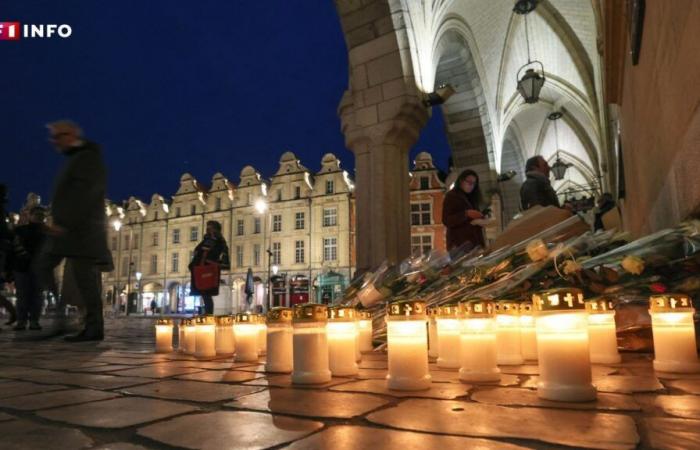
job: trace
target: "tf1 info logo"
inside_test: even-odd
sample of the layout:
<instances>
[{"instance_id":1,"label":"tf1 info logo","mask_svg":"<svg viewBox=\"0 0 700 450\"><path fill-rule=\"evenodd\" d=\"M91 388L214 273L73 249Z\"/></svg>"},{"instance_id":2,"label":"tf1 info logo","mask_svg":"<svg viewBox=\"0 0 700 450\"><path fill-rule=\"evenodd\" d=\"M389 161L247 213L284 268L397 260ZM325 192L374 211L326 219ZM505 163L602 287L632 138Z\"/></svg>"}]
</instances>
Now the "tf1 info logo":
<instances>
[{"instance_id":1,"label":"tf1 info logo","mask_svg":"<svg viewBox=\"0 0 700 450\"><path fill-rule=\"evenodd\" d=\"M21 38L51 38L57 36L63 38L67 38L71 36L72 32L72 28L66 24L22 24L18 22L0 22L0 40L18 40Z\"/></svg>"}]
</instances>

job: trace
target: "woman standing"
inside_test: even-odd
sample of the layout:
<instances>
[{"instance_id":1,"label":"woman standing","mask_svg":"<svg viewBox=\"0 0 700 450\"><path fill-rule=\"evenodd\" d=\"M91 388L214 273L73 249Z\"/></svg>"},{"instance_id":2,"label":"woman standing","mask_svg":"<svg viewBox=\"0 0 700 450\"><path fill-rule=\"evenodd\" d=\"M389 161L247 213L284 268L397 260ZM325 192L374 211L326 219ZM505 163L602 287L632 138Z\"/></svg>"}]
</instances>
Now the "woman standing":
<instances>
[{"instance_id":1,"label":"woman standing","mask_svg":"<svg viewBox=\"0 0 700 450\"><path fill-rule=\"evenodd\" d=\"M454 187L446 194L443 202L442 221L447 230L447 247L448 251L467 242L471 243L469 249L479 246L484 246L483 229L479 226L471 222L476 219L482 219L483 215L479 210L479 201L480 197L479 180L477 173L472 170L468 169L462 172L454 183Z\"/></svg>"},{"instance_id":2,"label":"woman standing","mask_svg":"<svg viewBox=\"0 0 700 450\"><path fill-rule=\"evenodd\" d=\"M220 279L221 270L228 270L230 266L228 246L222 234L222 228L220 223L216 221L208 221L206 224L206 233L201 241L195 248L192 260L188 267L191 273L191 295L201 295L205 308L205 314L213 314L214 308L212 297L219 295L219 286L205 290L198 289L195 282L194 267L203 264L216 264Z\"/></svg>"}]
</instances>

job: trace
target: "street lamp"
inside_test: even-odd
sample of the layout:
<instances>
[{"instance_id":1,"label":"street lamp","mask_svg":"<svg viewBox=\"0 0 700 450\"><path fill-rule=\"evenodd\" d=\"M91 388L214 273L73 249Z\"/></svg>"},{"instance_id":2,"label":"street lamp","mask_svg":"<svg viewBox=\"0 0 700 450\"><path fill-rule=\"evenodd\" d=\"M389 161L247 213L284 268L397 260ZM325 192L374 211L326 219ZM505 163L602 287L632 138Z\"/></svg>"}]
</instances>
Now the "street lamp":
<instances>
[{"instance_id":1,"label":"street lamp","mask_svg":"<svg viewBox=\"0 0 700 450\"><path fill-rule=\"evenodd\" d=\"M122 226L122 223L120 219L115 219L112 223L113 227L115 230L115 231L119 232Z\"/></svg>"},{"instance_id":2,"label":"street lamp","mask_svg":"<svg viewBox=\"0 0 700 450\"><path fill-rule=\"evenodd\" d=\"M135 272L135 277L137 281L138 288L137 293L137 303L139 303L140 305L141 299L141 286L142 272L138 271Z\"/></svg>"},{"instance_id":3,"label":"street lamp","mask_svg":"<svg viewBox=\"0 0 700 450\"><path fill-rule=\"evenodd\" d=\"M270 310L272 303L272 287L271 274L272 252L269 243L266 247L266 236L270 227L268 222L270 221L266 219L265 228L266 228L263 234L263 247L265 248L268 255L268 278L267 283L268 287L267 298L267 310ZM262 198L258 198L255 203L255 208L257 212L262 215L266 213L269 218L269 206L266 200Z\"/></svg>"}]
</instances>

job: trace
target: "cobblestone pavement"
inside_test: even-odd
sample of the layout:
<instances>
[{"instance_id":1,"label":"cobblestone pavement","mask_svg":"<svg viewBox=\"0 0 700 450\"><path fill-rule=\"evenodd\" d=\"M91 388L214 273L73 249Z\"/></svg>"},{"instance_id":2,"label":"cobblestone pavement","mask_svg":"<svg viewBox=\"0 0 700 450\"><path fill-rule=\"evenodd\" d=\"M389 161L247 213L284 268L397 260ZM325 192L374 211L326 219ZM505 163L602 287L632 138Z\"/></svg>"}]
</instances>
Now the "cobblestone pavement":
<instances>
[{"instance_id":1,"label":"cobblestone pavement","mask_svg":"<svg viewBox=\"0 0 700 450\"><path fill-rule=\"evenodd\" d=\"M150 448L192 448L395 449L473 449L563 448L572 447L625 449L629 448L700 449L700 375L683 376L653 373L650 355L625 355L622 365L594 366L593 375L600 394L596 402L576 404L539 401L534 388L538 371L535 365L503 367L504 377L499 385L464 385L457 380L457 373L438 370L431 364L433 382L431 390L414 393L389 392L385 387L386 355L376 353L364 355L358 378L334 378L331 383L313 388L292 387L289 375L265 375L263 365L233 363L231 358L199 360L180 354L153 354L153 321L142 318L108 320L105 342L70 344L59 339L27 341L28 331L20 334L4 329L0 334L0 449L70 449L91 448L123 450Z\"/></svg>"}]
</instances>

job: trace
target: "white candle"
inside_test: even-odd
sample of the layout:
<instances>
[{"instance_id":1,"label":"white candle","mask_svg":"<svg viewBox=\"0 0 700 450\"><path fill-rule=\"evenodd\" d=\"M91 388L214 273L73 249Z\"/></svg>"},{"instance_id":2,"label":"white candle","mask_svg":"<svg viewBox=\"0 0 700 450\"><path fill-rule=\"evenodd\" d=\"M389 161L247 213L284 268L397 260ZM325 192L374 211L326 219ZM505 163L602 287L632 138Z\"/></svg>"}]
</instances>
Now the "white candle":
<instances>
[{"instance_id":1,"label":"white candle","mask_svg":"<svg viewBox=\"0 0 700 450\"><path fill-rule=\"evenodd\" d=\"M459 305L455 304L453 305L444 305L438 307L436 316L437 328L438 353L437 366L446 369L460 369L460 344L461 324L459 316Z\"/></svg>"},{"instance_id":2,"label":"white candle","mask_svg":"<svg viewBox=\"0 0 700 450\"><path fill-rule=\"evenodd\" d=\"M497 343L497 360L499 365L518 365L523 364L524 360L521 348L520 322L519 313L520 308L518 302L505 300L506 301L499 301L496 305Z\"/></svg>"},{"instance_id":3,"label":"white candle","mask_svg":"<svg viewBox=\"0 0 700 450\"><path fill-rule=\"evenodd\" d=\"M216 353L222 355L233 355L235 351L235 340L233 326L234 320L234 316L216 316Z\"/></svg>"},{"instance_id":4,"label":"white candle","mask_svg":"<svg viewBox=\"0 0 700 450\"><path fill-rule=\"evenodd\" d=\"M355 308L338 306L329 308L328 313L328 322L327 326L329 357L329 368L333 376L351 376L358 374L358 366L356 361L357 351L357 327L355 321Z\"/></svg>"},{"instance_id":5,"label":"white candle","mask_svg":"<svg viewBox=\"0 0 700 450\"><path fill-rule=\"evenodd\" d=\"M269 311L267 317L267 349L266 364L265 368L266 372L279 373L290 373L293 369L293 335L292 320L293 312L291 308L277 307Z\"/></svg>"},{"instance_id":6,"label":"white candle","mask_svg":"<svg viewBox=\"0 0 700 450\"><path fill-rule=\"evenodd\" d=\"M467 382L492 382L500 380L500 370L497 366L497 356L495 310L493 303L488 301L473 300L460 302L464 315L462 323L460 350L460 361L459 380Z\"/></svg>"},{"instance_id":7,"label":"white candle","mask_svg":"<svg viewBox=\"0 0 700 450\"><path fill-rule=\"evenodd\" d=\"M532 303L528 301L520 304L520 324L521 346L523 359L533 361L537 361L537 346L535 322L532 312Z\"/></svg>"},{"instance_id":8,"label":"white candle","mask_svg":"<svg viewBox=\"0 0 700 450\"><path fill-rule=\"evenodd\" d=\"M590 358L592 363L601 364L615 364L621 361L617 346L615 318L615 311L612 302L601 298L586 301L586 306L588 313L588 325L590 352Z\"/></svg>"},{"instance_id":9,"label":"white candle","mask_svg":"<svg viewBox=\"0 0 700 450\"><path fill-rule=\"evenodd\" d=\"M428 363L425 303L421 301L400 301L387 304L387 314L388 366L387 385L389 389L400 390L424 390L430 388L431 380Z\"/></svg>"},{"instance_id":10,"label":"white candle","mask_svg":"<svg viewBox=\"0 0 700 450\"><path fill-rule=\"evenodd\" d=\"M533 296L533 304L536 314L538 357L540 373L537 392L539 397L548 400L573 402L578 401L593 401L596 397L596 389L591 383L591 369L588 333L588 321L582 292L578 289L567 288L548 291Z\"/></svg>"},{"instance_id":11,"label":"white candle","mask_svg":"<svg viewBox=\"0 0 700 450\"><path fill-rule=\"evenodd\" d=\"M652 318L652 324L655 358L653 364L655 370L666 372L687 373L700 372L700 364L698 360L693 317L695 311L690 298L684 294L663 294L651 296L650 301L650 314Z\"/></svg>"},{"instance_id":12,"label":"white candle","mask_svg":"<svg viewBox=\"0 0 700 450\"><path fill-rule=\"evenodd\" d=\"M358 311L358 334L359 352L373 352L373 347L372 337L373 330L371 314L367 311Z\"/></svg>"},{"instance_id":13,"label":"white candle","mask_svg":"<svg viewBox=\"0 0 700 450\"><path fill-rule=\"evenodd\" d=\"M195 319L191 317L185 325L185 353L189 354L194 355L196 347L196 332Z\"/></svg>"},{"instance_id":14,"label":"white candle","mask_svg":"<svg viewBox=\"0 0 700 450\"><path fill-rule=\"evenodd\" d=\"M428 331L428 354L430 358L438 358L439 354L437 324L436 319L437 307L427 307Z\"/></svg>"},{"instance_id":15,"label":"white candle","mask_svg":"<svg viewBox=\"0 0 700 450\"><path fill-rule=\"evenodd\" d=\"M156 347L155 351L159 353L166 353L172 351L173 325L172 320L168 319L158 319L155 326L156 338Z\"/></svg>"},{"instance_id":16,"label":"white candle","mask_svg":"<svg viewBox=\"0 0 700 450\"><path fill-rule=\"evenodd\" d=\"M184 318L180 320L178 327L178 351L184 353L186 350L185 346L186 341L185 332L186 328L186 324L189 319Z\"/></svg>"},{"instance_id":17,"label":"white candle","mask_svg":"<svg viewBox=\"0 0 700 450\"><path fill-rule=\"evenodd\" d=\"M208 358L216 356L215 335L216 324L214 316L197 316L195 320L196 337L195 342L195 356L199 358Z\"/></svg>"},{"instance_id":18,"label":"white candle","mask_svg":"<svg viewBox=\"0 0 700 450\"><path fill-rule=\"evenodd\" d=\"M239 362L257 362L259 349L258 340L259 333L257 324L253 315L245 313L238 313L235 317L234 329L235 341L235 352L234 361Z\"/></svg>"},{"instance_id":19,"label":"white candle","mask_svg":"<svg viewBox=\"0 0 700 450\"><path fill-rule=\"evenodd\" d=\"M331 373L329 369L329 356L327 336L327 306L318 304L295 305L293 323L293 361L292 382L296 384L317 384L329 382L331 378Z\"/></svg>"},{"instance_id":20,"label":"white candle","mask_svg":"<svg viewBox=\"0 0 700 450\"><path fill-rule=\"evenodd\" d=\"M265 321L265 316L261 314L255 314L255 320L257 325L258 333L258 352L260 356L265 356L267 349L267 340L266 336L267 332L267 327Z\"/></svg>"}]
</instances>

